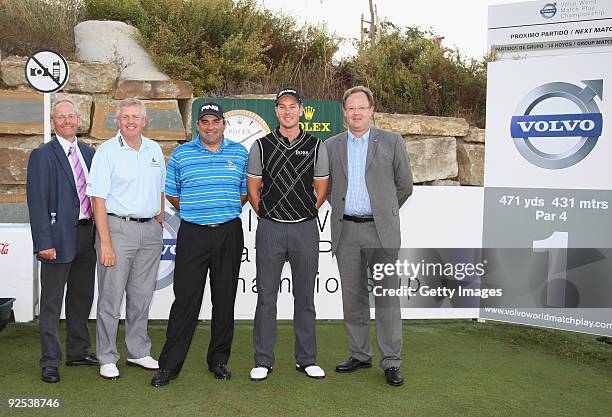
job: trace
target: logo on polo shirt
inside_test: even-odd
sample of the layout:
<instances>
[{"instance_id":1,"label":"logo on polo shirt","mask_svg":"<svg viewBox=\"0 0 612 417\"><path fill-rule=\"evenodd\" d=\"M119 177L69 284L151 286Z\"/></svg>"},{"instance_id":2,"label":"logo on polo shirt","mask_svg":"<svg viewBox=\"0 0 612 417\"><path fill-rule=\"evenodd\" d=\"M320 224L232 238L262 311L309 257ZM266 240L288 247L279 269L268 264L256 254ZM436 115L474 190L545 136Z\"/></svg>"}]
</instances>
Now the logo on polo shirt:
<instances>
[{"instance_id":1,"label":"logo on polo shirt","mask_svg":"<svg viewBox=\"0 0 612 417\"><path fill-rule=\"evenodd\" d=\"M227 160L227 168L232 169L236 170L235 169L237 168L235 164L230 160Z\"/></svg>"},{"instance_id":2,"label":"logo on polo shirt","mask_svg":"<svg viewBox=\"0 0 612 417\"><path fill-rule=\"evenodd\" d=\"M160 163L155 160L155 158L152 158L151 161L151 167L160 167Z\"/></svg>"},{"instance_id":3,"label":"logo on polo shirt","mask_svg":"<svg viewBox=\"0 0 612 417\"><path fill-rule=\"evenodd\" d=\"M296 155L301 156L308 156L309 152L310 151L300 150L296 150Z\"/></svg>"}]
</instances>

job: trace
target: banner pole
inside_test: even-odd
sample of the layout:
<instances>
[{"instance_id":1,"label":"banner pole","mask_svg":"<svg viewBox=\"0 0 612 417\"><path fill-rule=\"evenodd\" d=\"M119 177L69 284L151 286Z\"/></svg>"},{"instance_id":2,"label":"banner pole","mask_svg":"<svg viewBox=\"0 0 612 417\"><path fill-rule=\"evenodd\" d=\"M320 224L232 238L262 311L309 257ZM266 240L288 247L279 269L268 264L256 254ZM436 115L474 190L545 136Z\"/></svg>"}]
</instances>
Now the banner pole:
<instances>
[{"instance_id":1,"label":"banner pole","mask_svg":"<svg viewBox=\"0 0 612 417\"><path fill-rule=\"evenodd\" d=\"M46 143L51 140L51 124L50 119L51 101L51 97L50 93L43 93L43 106L44 128L44 142Z\"/></svg>"}]
</instances>

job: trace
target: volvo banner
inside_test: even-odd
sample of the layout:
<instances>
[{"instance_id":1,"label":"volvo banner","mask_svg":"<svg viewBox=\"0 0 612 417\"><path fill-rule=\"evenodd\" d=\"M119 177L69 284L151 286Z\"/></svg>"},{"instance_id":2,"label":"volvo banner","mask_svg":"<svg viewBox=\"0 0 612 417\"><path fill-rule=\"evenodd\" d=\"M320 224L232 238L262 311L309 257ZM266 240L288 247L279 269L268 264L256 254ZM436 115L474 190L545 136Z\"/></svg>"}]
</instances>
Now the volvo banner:
<instances>
[{"instance_id":1,"label":"volvo banner","mask_svg":"<svg viewBox=\"0 0 612 417\"><path fill-rule=\"evenodd\" d=\"M483 248L521 248L530 250L534 255L527 258L521 250L499 252L504 254L497 266L506 269L504 288L508 295L504 302L497 300L495 306L482 306L480 316L484 318L612 336L612 311L610 307L612 273L612 166L609 162L612 151L612 101L610 97L612 56L607 46L584 54L573 50L557 51L557 55L534 56L513 60L501 60L488 64L486 152L483 237ZM505 24L500 8L490 7L490 19L498 26L510 26L518 34L521 13L528 6L541 8L543 15L549 15L556 8L555 16L541 17L552 23L565 19L564 30L576 35L584 28L607 24L611 3L594 0L550 3L534 2L506 6L503 10L508 17ZM525 17L522 26L541 31L541 24ZM490 41L497 36L495 30L490 30ZM511 6L516 7L518 12L511 11Z\"/></svg>"}]
</instances>

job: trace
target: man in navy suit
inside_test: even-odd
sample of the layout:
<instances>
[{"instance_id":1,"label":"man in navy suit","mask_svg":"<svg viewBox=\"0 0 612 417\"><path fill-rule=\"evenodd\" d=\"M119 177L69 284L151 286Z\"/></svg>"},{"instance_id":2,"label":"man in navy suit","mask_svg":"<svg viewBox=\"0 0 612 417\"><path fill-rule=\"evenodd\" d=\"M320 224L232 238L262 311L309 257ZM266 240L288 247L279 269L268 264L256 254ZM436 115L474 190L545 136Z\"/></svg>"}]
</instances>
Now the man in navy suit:
<instances>
[{"instance_id":1,"label":"man in navy suit","mask_svg":"<svg viewBox=\"0 0 612 417\"><path fill-rule=\"evenodd\" d=\"M60 100L53 105L51 119L55 134L51 141L32 151L28 164L27 187L27 197L34 251L41 262L41 288L39 322L40 332L42 380L51 383L59 381L59 366L61 359L61 350L59 334L59 320L66 283L66 325L67 329L66 348L66 365L98 365L97 359L89 350L91 343L87 322L93 301L96 257L94 247L94 232L91 202L85 193L86 183L94 153L94 149L78 141L75 135L81 122L76 105L71 100Z\"/></svg>"}]
</instances>

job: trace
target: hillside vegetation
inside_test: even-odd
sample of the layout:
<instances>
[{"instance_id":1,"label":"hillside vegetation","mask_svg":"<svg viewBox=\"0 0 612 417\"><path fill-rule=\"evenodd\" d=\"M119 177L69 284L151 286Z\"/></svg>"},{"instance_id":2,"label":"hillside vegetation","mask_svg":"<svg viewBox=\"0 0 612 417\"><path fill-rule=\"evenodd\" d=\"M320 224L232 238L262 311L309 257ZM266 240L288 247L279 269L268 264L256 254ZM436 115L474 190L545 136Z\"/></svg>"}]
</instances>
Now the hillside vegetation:
<instances>
[{"instance_id":1,"label":"hillside vegetation","mask_svg":"<svg viewBox=\"0 0 612 417\"><path fill-rule=\"evenodd\" d=\"M433 115L466 117L472 124L484 126L486 87L486 61L466 60L457 50L449 50L440 46L431 32L417 27L402 28L390 22L383 22L378 40L358 45L357 55L337 61L333 59L341 39L326 27L300 25L291 17L265 9L252 0L0 0L0 49L3 55L12 54L28 55L41 48L54 49L69 58L74 57L74 33L70 28L84 20L120 20L135 26L142 32L139 41L148 51L163 71L173 78L191 81L195 95L225 95L245 93L270 93L285 85L298 86L307 98L338 99L346 88L357 83L369 86L375 94L379 110Z\"/></svg>"}]
</instances>

